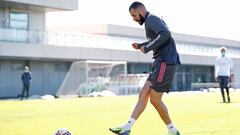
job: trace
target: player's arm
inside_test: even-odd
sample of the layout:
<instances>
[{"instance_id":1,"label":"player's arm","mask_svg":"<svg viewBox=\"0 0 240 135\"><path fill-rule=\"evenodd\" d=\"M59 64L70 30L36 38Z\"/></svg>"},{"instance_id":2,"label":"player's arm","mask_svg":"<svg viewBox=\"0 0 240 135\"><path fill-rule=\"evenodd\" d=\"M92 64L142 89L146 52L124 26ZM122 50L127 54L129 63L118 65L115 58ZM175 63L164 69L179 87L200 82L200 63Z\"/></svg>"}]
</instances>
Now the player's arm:
<instances>
[{"instance_id":1,"label":"player's arm","mask_svg":"<svg viewBox=\"0 0 240 135\"><path fill-rule=\"evenodd\" d=\"M145 46L150 42L146 41L148 42L138 43L133 43L132 46L134 49L139 49L144 46Z\"/></svg>"},{"instance_id":2,"label":"player's arm","mask_svg":"<svg viewBox=\"0 0 240 135\"><path fill-rule=\"evenodd\" d=\"M146 53L152 50L161 46L165 45L165 43L171 39L171 34L166 25L162 20L154 16L155 17L149 18L149 19L146 25L147 29L151 30L158 35L157 36L155 39L153 39L147 43L144 47L144 52Z\"/></svg>"},{"instance_id":3,"label":"player's arm","mask_svg":"<svg viewBox=\"0 0 240 135\"><path fill-rule=\"evenodd\" d=\"M163 44L171 38L171 34L170 33L168 34L163 33L159 33L157 37L146 45L144 48L144 52L146 53L150 51L163 45L165 45Z\"/></svg>"},{"instance_id":4,"label":"player's arm","mask_svg":"<svg viewBox=\"0 0 240 135\"><path fill-rule=\"evenodd\" d=\"M30 80L32 80L32 76L31 72L29 72L30 78Z\"/></svg>"},{"instance_id":5,"label":"player's arm","mask_svg":"<svg viewBox=\"0 0 240 135\"><path fill-rule=\"evenodd\" d=\"M143 46L145 46L150 43L149 42L148 40L147 42L139 43L138 46L140 48Z\"/></svg>"}]
</instances>

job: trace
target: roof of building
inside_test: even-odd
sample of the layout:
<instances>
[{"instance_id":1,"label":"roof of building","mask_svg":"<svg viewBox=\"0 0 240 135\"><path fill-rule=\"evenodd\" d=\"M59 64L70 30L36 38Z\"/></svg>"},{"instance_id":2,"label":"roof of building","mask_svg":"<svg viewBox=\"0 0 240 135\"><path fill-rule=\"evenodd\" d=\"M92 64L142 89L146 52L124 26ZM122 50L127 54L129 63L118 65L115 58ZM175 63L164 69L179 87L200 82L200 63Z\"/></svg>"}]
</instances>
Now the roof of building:
<instances>
[{"instance_id":1,"label":"roof of building","mask_svg":"<svg viewBox=\"0 0 240 135\"><path fill-rule=\"evenodd\" d=\"M39 1L33 0L1 0L0 3L0 5L5 7L21 9L25 10L42 11L61 11L70 10L74 10L78 9L78 0L50 0L52 1L46 0L37 0Z\"/></svg>"}]
</instances>

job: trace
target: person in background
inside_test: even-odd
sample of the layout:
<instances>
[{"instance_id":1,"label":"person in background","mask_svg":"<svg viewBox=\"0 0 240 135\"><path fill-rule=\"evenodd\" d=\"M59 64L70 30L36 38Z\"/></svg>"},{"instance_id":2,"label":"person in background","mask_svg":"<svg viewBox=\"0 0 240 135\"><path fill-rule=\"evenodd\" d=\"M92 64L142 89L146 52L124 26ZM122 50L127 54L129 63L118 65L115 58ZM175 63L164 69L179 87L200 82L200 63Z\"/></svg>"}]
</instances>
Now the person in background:
<instances>
[{"instance_id":1,"label":"person in background","mask_svg":"<svg viewBox=\"0 0 240 135\"><path fill-rule=\"evenodd\" d=\"M232 59L226 56L227 49L225 48L227 47L222 47L220 48L221 56L219 57L217 57L215 65L215 78L217 82L218 80L223 100L223 102L226 102L225 97L224 89L226 89L227 97L228 102L230 102L229 85L229 81L231 81L233 77L232 70L233 72L233 64Z\"/></svg>"},{"instance_id":2,"label":"person in background","mask_svg":"<svg viewBox=\"0 0 240 135\"><path fill-rule=\"evenodd\" d=\"M21 76L21 78L23 86L21 97L21 99L22 101L26 92L26 97L27 99L29 95L30 85L32 79L32 75L30 71L29 72L29 67L27 66L25 66L25 69Z\"/></svg>"}]
</instances>

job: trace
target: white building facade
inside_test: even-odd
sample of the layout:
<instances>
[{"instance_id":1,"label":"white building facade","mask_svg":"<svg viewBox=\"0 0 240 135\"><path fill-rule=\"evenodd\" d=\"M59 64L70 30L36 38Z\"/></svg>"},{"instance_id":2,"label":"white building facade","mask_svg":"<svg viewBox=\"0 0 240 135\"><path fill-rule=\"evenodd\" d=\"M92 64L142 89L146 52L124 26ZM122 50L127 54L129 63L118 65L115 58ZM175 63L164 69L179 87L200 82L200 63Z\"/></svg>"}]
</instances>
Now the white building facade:
<instances>
[{"instance_id":1,"label":"white building facade","mask_svg":"<svg viewBox=\"0 0 240 135\"><path fill-rule=\"evenodd\" d=\"M11 97L17 97L21 92L22 86L20 77L25 65L29 66L33 76L30 93L30 95L34 95L55 94L63 81L71 65L75 61L83 61L87 60L104 61L127 61L127 72L130 74L136 74L151 71L152 54L150 53L145 55L131 48L131 43L136 42L141 42L146 41L144 29L113 25L107 25L89 26L70 28L51 28L45 29L45 13L49 11L58 11L73 10L77 9L77 0L51 0L51 2L44 0L34 1L36 0L4 0L0 2L0 98ZM239 80L240 72L238 67L240 66L240 41L229 40L173 33L181 59L182 64L180 65L176 74L173 90L178 91L187 90L191 90L191 84L197 82L204 82L202 83L214 82L214 63L216 58L219 53L219 47L224 46L228 48L228 55L233 58L234 64L236 68L234 70L235 80ZM240 87L238 83L234 87ZM80 34L79 31L83 32L86 34Z\"/></svg>"},{"instance_id":2,"label":"white building facade","mask_svg":"<svg viewBox=\"0 0 240 135\"><path fill-rule=\"evenodd\" d=\"M21 74L25 65L29 66L31 71L33 74L33 81L32 81L30 94L32 95L36 94L55 93L54 89L57 89L62 81L65 75L60 68L53 69L55 65L61 65L62 67L62 62L56 62L55 60L47 61L43 60L42 58L37 56L39 52L42 52L40 48L44 45L46 40L45 29L45 13L51 11L60 11L77 10L78 0L12 0L1 0L0 3L0 97L4 98L7 97L16 97L20 94L22 89L21 78Z\"/></svg>"}]
</instances>

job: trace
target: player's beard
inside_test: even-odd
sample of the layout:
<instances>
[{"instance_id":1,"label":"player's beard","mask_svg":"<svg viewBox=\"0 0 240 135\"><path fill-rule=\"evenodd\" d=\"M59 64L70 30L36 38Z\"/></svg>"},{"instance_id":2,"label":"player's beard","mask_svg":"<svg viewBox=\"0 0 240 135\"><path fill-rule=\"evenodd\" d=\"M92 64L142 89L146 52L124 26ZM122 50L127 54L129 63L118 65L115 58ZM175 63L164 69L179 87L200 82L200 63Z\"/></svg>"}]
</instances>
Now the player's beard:
<instances>
[{"instance_id":1,"label":"player's beard","mask_svg":"<svg viewBox=\"0 0 240 135\"><path fill-rule=\"evenodd\" d=\"M138 22L141 26L145 21L145 18L140 14L139 13L140 20L138 20Z\"/></svg>"}]
</instances>

